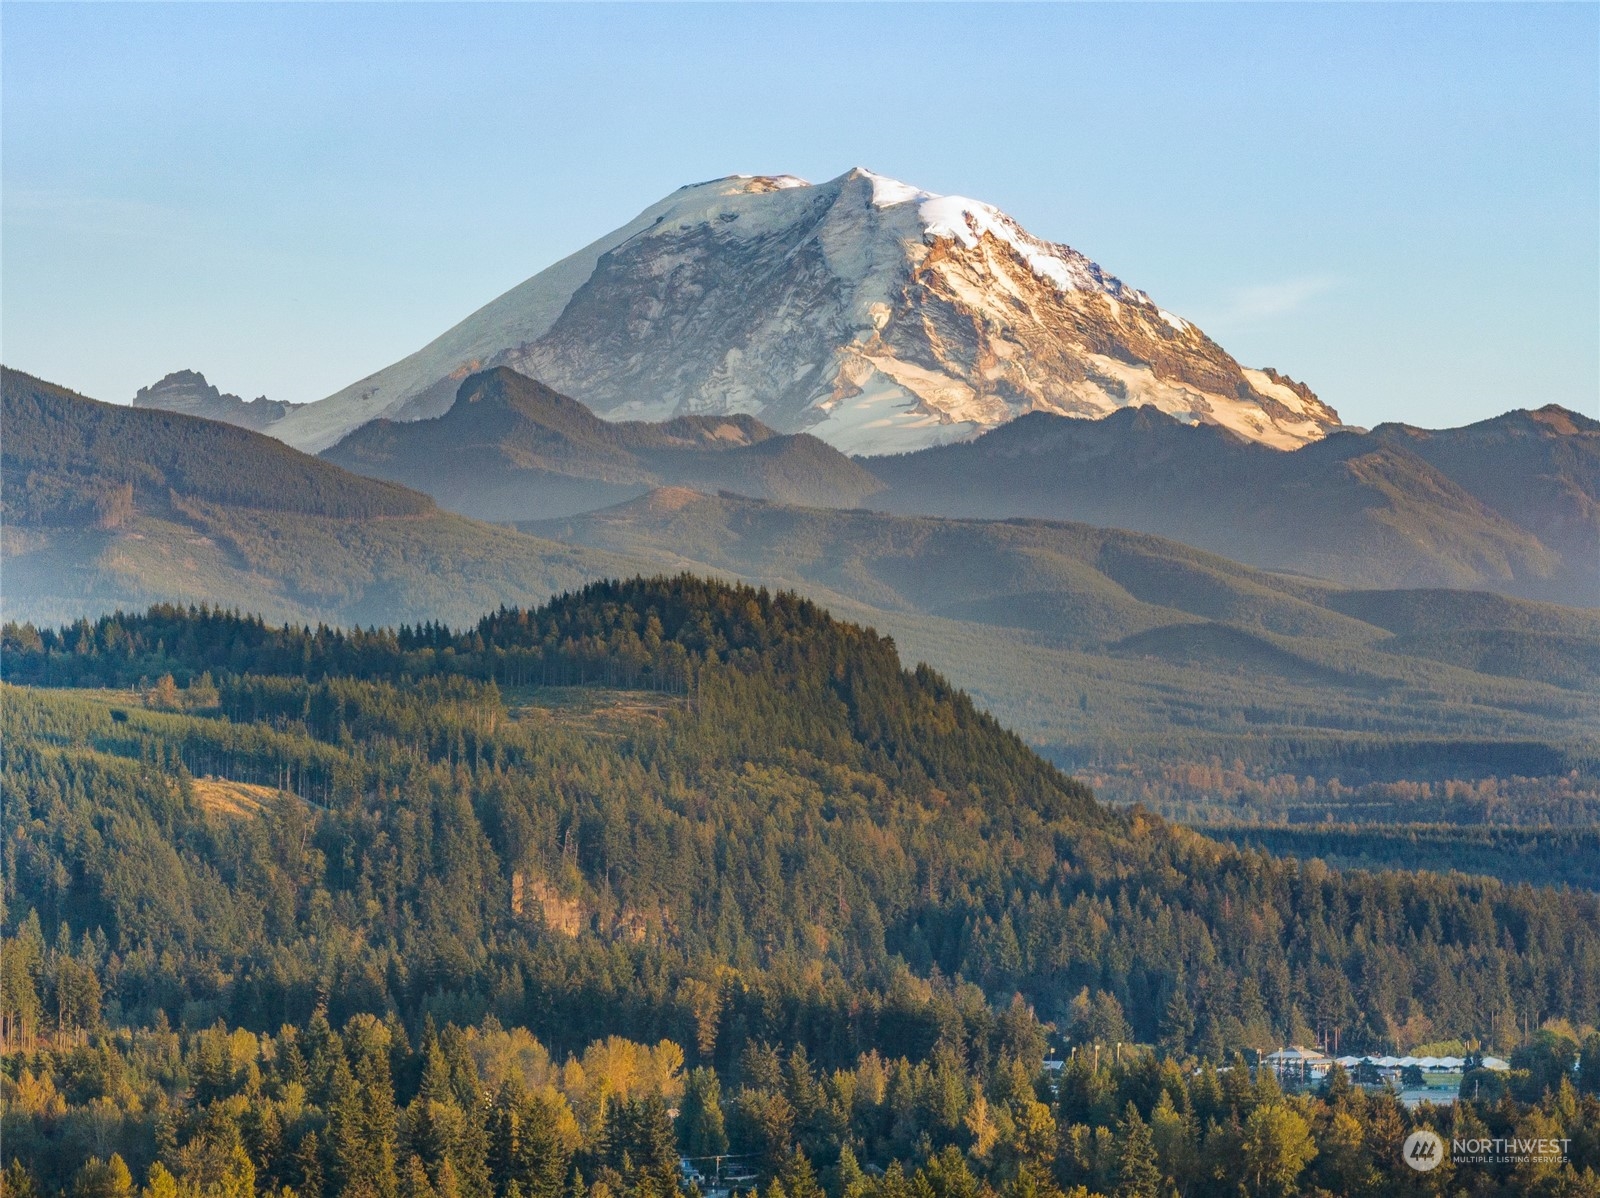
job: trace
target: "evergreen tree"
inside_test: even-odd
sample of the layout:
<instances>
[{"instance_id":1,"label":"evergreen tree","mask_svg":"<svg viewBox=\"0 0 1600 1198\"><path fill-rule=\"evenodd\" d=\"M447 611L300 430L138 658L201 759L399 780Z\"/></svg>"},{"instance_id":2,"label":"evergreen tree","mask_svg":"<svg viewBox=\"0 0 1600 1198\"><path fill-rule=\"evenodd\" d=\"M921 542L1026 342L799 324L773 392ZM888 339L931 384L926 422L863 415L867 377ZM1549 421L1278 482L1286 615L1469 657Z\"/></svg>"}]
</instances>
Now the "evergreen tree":
<instances>
[{"instance_id":1,"label":"evergreen tree","mask_svg":"<svg viewBox=\"0 0 1600 1198\"><path fill-rule=\"evenodd\" d=\"M784 1192L788 1198L825 1198L822 1189L816 1179L810 1163L806 1156L797 1151L790 1154L779 1173Z\"/></svg>"},{"instance_id":2,"label":"evergreen tree","mask_svg":"<svg viewBox=\"0 0 1600 1198\"><path fill-rule=\"evenodd\" d=\"M0 1176L0 1194L7 1198L37 1198L37 1188L30 1172L20 1159L13 1157Z\"/></svg>"},{"instance_id":3,"label":"evergreen tree","mask_svg":"<svg viewBox=\"0 0 1600 1198\"><path fill-rule=\"evenodd\" d=\"M728 1152L728 1141L721 1101L721 1089L718 1077L710 1068L691 1069L685 1080L684 1093L679 1105L678 1128L678 1142L685 1155L694 1158L722 1156Z\"/></svg>"},{"instance_id":4,"label":"evergreen tree","mask_svg":"<svg viewBox=\"0 0 1600 1198\"><path fill-rule=\"evenodd\" d=\"M1136 1105L1130 1101L1126 1106L1119 1128L1119 1143L1117 1154L1115 1198L1160 1198L1163 1175L1157 1160L1154 1140Z\"/></svg>"},{"instance_id":5,"label":"evergreen tree","mask_svg":"<svg viewBox=\"0 0 1600 1198\"><path fill-rule=\"evenodd\" d=\"M831 1187L833 1198L861 1198L868 1190L868 1178L859 1165L856 1155L848 1143L841 1147L838 1164L835 1173L836 1183Z\"/></svg>"},{"instance_id":6,"label":"evergreen tree","mask_svg":"<svg viewBox=\"0 0 1600 1198\"><path fill-rule=\"evenodd\" d=\"M633 1160L637 1173L639 1189L655 1198L679 1198L679 1161L673 1124L665 1102L659 1095L653 1095L635 1104L632 1123L634 1130Z\"/></svg>"},{"instance_id":7,"label":"evergreen tree","mask_svg":"<svg viewBox=\"0 0 1600 1198\"><path fill-rule=\"evenodd\" d=\"M315 1131L307 1131L300 1141L295 1154L296 1191L300 1198L322 1198L324 1191L322 1153L322 1146Z\"/></svg>"},{"instance_id":8,"label":"evergreen tree","mask_svg":"<svg viewBox=\"0 0 1600 1198\"><path fill-rule=\"evenodd\" d=\"M919 1175L926 1183L933 1198L977 1198L979 1190L977 1179L973 1175L963 1154L952 1145L930 1158Z\"/></svg>"},{"instance_id":9,"label":"evergreen tree","mask_svg":"<svg viewBox=\"0 0 1600 1198\"><path fill-rule=\"evenodd\" d=\"M1184 977L1180 971L1174 982L1171 995L1162 1018L1159 1042L1161 1049L1172 1055L1181 1055L1187 1052L1195 1031L1195 1020L1188 1001Z\"/></svg>"},{"instance_id":10,"label":"evergreen tree","mask_svg":"<svg viewBox=\"0 0 1600 1198\"><path fill-rule=\"evenodd\" d=\"M408 1157L399 1177L398 1198L438 1198L431 1182L425 1165L420 1156L413 1154Z\"/></svg>"}]
</instances>

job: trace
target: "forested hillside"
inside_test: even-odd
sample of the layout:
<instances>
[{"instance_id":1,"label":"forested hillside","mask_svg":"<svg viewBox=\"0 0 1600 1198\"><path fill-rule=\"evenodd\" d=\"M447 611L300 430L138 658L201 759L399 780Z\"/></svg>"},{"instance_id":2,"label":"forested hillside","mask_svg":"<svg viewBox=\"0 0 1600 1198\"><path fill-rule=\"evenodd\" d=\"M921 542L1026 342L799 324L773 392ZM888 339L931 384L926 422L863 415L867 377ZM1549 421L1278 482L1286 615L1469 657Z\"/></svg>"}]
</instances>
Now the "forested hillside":
<instances>
[{"instance_id":1,"label":"forested hillside","mask_svg":"<svg viewBox=\"0 0 1600 1198\"><path fill-rule=\"evenodd\" d=\"M434 624L375 632L291 629L211 611L166 608L45 633L11 624L4 632L4 794L8 1154L16 1187L103 1184L75 1174L90 1153L117 1194L125 1162L152 1186L288 1185L303 1195L667 1195L673 1136L709 1152L731 1140L775 1193L855 1195L976 1194L980 1178L1020 1198L1076 1186L1128 1194L1124 1179L1156 1125L1168 1127L1156 1170L1198 1193L1233 1193L1283 1140L1297 1145L1290 1184L1322 1153L1332 1193L1381 1192L1394 1159L1376 1153L1421 1116L1359 1096L1289 1100L1241 1070L1192 1076L1175 1062L1336 1034L1353 1050L1459 1038L1522 1051L1521 1101L1560 1085L1561 1031L1600 1021L1600 898L1427 873L1345 874L1219 845L1141 814L1111 814L928 669L902 670L892 643L792 596L684 579L595 585L534 611L503 610L458 633ZM1037 1077L1044 1021L1082 1051L1058 1097ZM1597 1126L1593 1101L1548 1112L1515 1103L1459 1118ZM898 1162L905 1172L870 1181L855 1170ZM1520 1027L1556 1028L1523 1048Z\"/></svg>"}]
</instances>

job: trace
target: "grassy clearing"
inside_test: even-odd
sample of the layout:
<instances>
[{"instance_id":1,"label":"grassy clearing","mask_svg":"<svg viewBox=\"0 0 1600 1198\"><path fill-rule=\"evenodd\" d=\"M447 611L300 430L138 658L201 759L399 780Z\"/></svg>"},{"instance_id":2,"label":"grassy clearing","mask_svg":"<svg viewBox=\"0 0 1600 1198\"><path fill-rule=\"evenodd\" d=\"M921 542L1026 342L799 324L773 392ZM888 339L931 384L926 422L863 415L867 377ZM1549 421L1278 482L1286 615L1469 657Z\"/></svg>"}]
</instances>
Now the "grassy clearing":
<instances>
[{"instance_id":1,"label":"grassy clearing","mask_svg":"<svg viewBox=\"0 0 1600 1198\"><path fill-rule=\"evenodd\" d=\"M682 708L685 701L682 697L643 691L616 690L591 687L526 687L505 689L503 696L513 718L523 722L564 728L586 734L621 735L643 724L662 724L669 712Z\"/></svg>"},{"instance_id":2,"label":"grassy clearing","mask_svg":"<svg viewBox=\"0 0 1600 1198\"><path fill-rule=\"evenodd\" d=\"M208 813L233 818L248 818L260 815L283 796L284 792L271 787L216 778L206 778L193 781L192 792L197 803Z\"/></svg>"}]
</instances>

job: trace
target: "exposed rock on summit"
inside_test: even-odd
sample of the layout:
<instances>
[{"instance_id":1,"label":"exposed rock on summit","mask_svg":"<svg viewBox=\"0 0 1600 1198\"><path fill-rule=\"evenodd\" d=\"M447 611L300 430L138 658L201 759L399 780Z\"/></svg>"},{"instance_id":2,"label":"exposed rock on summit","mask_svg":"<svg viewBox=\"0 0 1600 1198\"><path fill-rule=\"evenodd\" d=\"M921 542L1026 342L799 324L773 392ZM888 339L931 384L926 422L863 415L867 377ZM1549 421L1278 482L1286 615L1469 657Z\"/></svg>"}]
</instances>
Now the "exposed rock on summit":
<instances>
[{"instance_id":1,"label":"exposed rock on summit","mask_svg":"<svg viewBox=\"0 0 1600 1198\"><path fill-rule=\"evenodd\" d=\"M248 402L237 395L222 392L197 371L181 370L169 374L149 387L140 388L133 399L133 406L164 410L225 422L257 431L273 431L270 427L290 412L305 405L270 400L263 396Z\"/></svg>"}]
</instances>

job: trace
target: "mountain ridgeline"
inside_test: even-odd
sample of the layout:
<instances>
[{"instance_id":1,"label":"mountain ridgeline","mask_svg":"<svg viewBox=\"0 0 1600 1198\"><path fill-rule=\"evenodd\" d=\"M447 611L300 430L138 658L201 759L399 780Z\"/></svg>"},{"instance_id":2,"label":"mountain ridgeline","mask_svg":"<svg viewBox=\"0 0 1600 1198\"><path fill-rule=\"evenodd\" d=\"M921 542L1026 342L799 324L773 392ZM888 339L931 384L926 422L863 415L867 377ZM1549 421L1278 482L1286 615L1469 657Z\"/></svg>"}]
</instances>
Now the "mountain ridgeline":
<instances>
[{"instance_id":1,"label":"mountain ridgeline","mask_svg":"<svg viewBox=\"0 0 1600 1198\"><path fill-rule=\"evenodd\" d=\"M261 432L303 405L282 401L273 401L263 396L247 402L237 395L221 392L219 388L209 383L203 374L190 370L181 370L169 374L151 385L139 389L132 400L132 406L164 410L229 423Z\"/></svg>"},{"instance_id":2,"label":"mountain ridgeline","mask_svg":"<svg viewBox=\"0 0 1600 1198\"><path fill-rule=\"evenodd\" d=\"M1156 533L1254 566L1321 577L1355 587L1472 587L1587 607L1600 604L1600 423L1556 407L1509 414L1460 429L1432 431L1385 425L1368 434L1342 431L1286 454L1208 426L1190 426L1145 407L1089 422L1035 412L969 442L866 461L885 487L869 505L905 514L1072 520Z\"/></svg>"},{"instance_id":3,"label":"mountain ridgeline","mask_svg":"<svg viewBox=\"0 0 1600 1198\"><path fill-rule=\"evenodd\" d=\"M376 623L445 618L464 621L505 602L535 602L589 579L637 571L639 563L547 542L441 511L425 494L342 470L258 433L193 416L100 403L15 371L0 374L4 432L0 453L0 503L4 510L5 609L13 618L63 619L168 600L238 607L282 620Z\"/></svg>"},{"instance_id":4,"label":"mountain ridgeline","mask_svg":"<svg viewBox=\"0 0 1600 1198\"><path fill-rule=\"evenodd\" d=\"M522 523L572 516L626 502L657 486L678 486L812 507L864 507L910 516L1071 521L1159 534L1253 566L1361 587L1436 587L1486 589L1552 602L1600 606L1600 424L1561 409L1518 412L1461 429L1433 431L1386 425L1369 434L1340 431L1287 453L1211 424L1187 425L1151 407L1125 408L1097 421L1033 412L973 440L900 455L850 459L807 434L781 436L749 416L686 416L660 424L603 421L575 400L502 367L466 377L444 416L405 422L374 420L321 455L338 466L424 491L446 508L482 519Z\"/></svg>"},{"instance_id":5,"label":"mountain ridgeline","mask_svg":"<svg viewBox=\"0 0 1600 1198\"><path fill-rule=\"evenodd\" d=\"M361 474L398 481L429 494L446 507L480 519L510 521L567 515L628 500L660 485L680 485L713 492L724 489L762 498L819 506L853 506L882 486L866 469L819 440L806 435L779 435L750 416L684 416L661 424L603 421L583 405L505 367L474 374L462 382L450 410L436 418L403 423L381 420L363 426L323 453L322 458Z\"/></svg>"},{"instance_id":6,"label":"mountain ridgeline","mask_svg":"<svg viewBox=\"0 0 1600 1198\"><path fill-rule=\"evenodd\" d=\"M1420 457L1487 507L1536 535L1544 546L1560 555L1569 570L1593 582L1600 569L1600 422L1554 404L1530 411L1524 409L1455 429L1429 430L1401 424L1383 424L1373 430L1373 435ZM1596 590L1575 591L1570 601L1596 606Z\"/></svg>"},{"instance_id":7,"label":"mountain ridgeline","mask_svg":"<svg viewBox=\"0 0 1600 1198\"><path fill-rule=\"evenodd\" d=\"M413 490L334 469L280 443L224 423L153 408L144 410L96 402L13 370L0 368L0 392L4 398L5 512L9 521L36 526L56 521L111 524L137 508L170 514L186 501L345 519L417 516L435 510L431 500Z\"/></svg>"}]
</instances>

